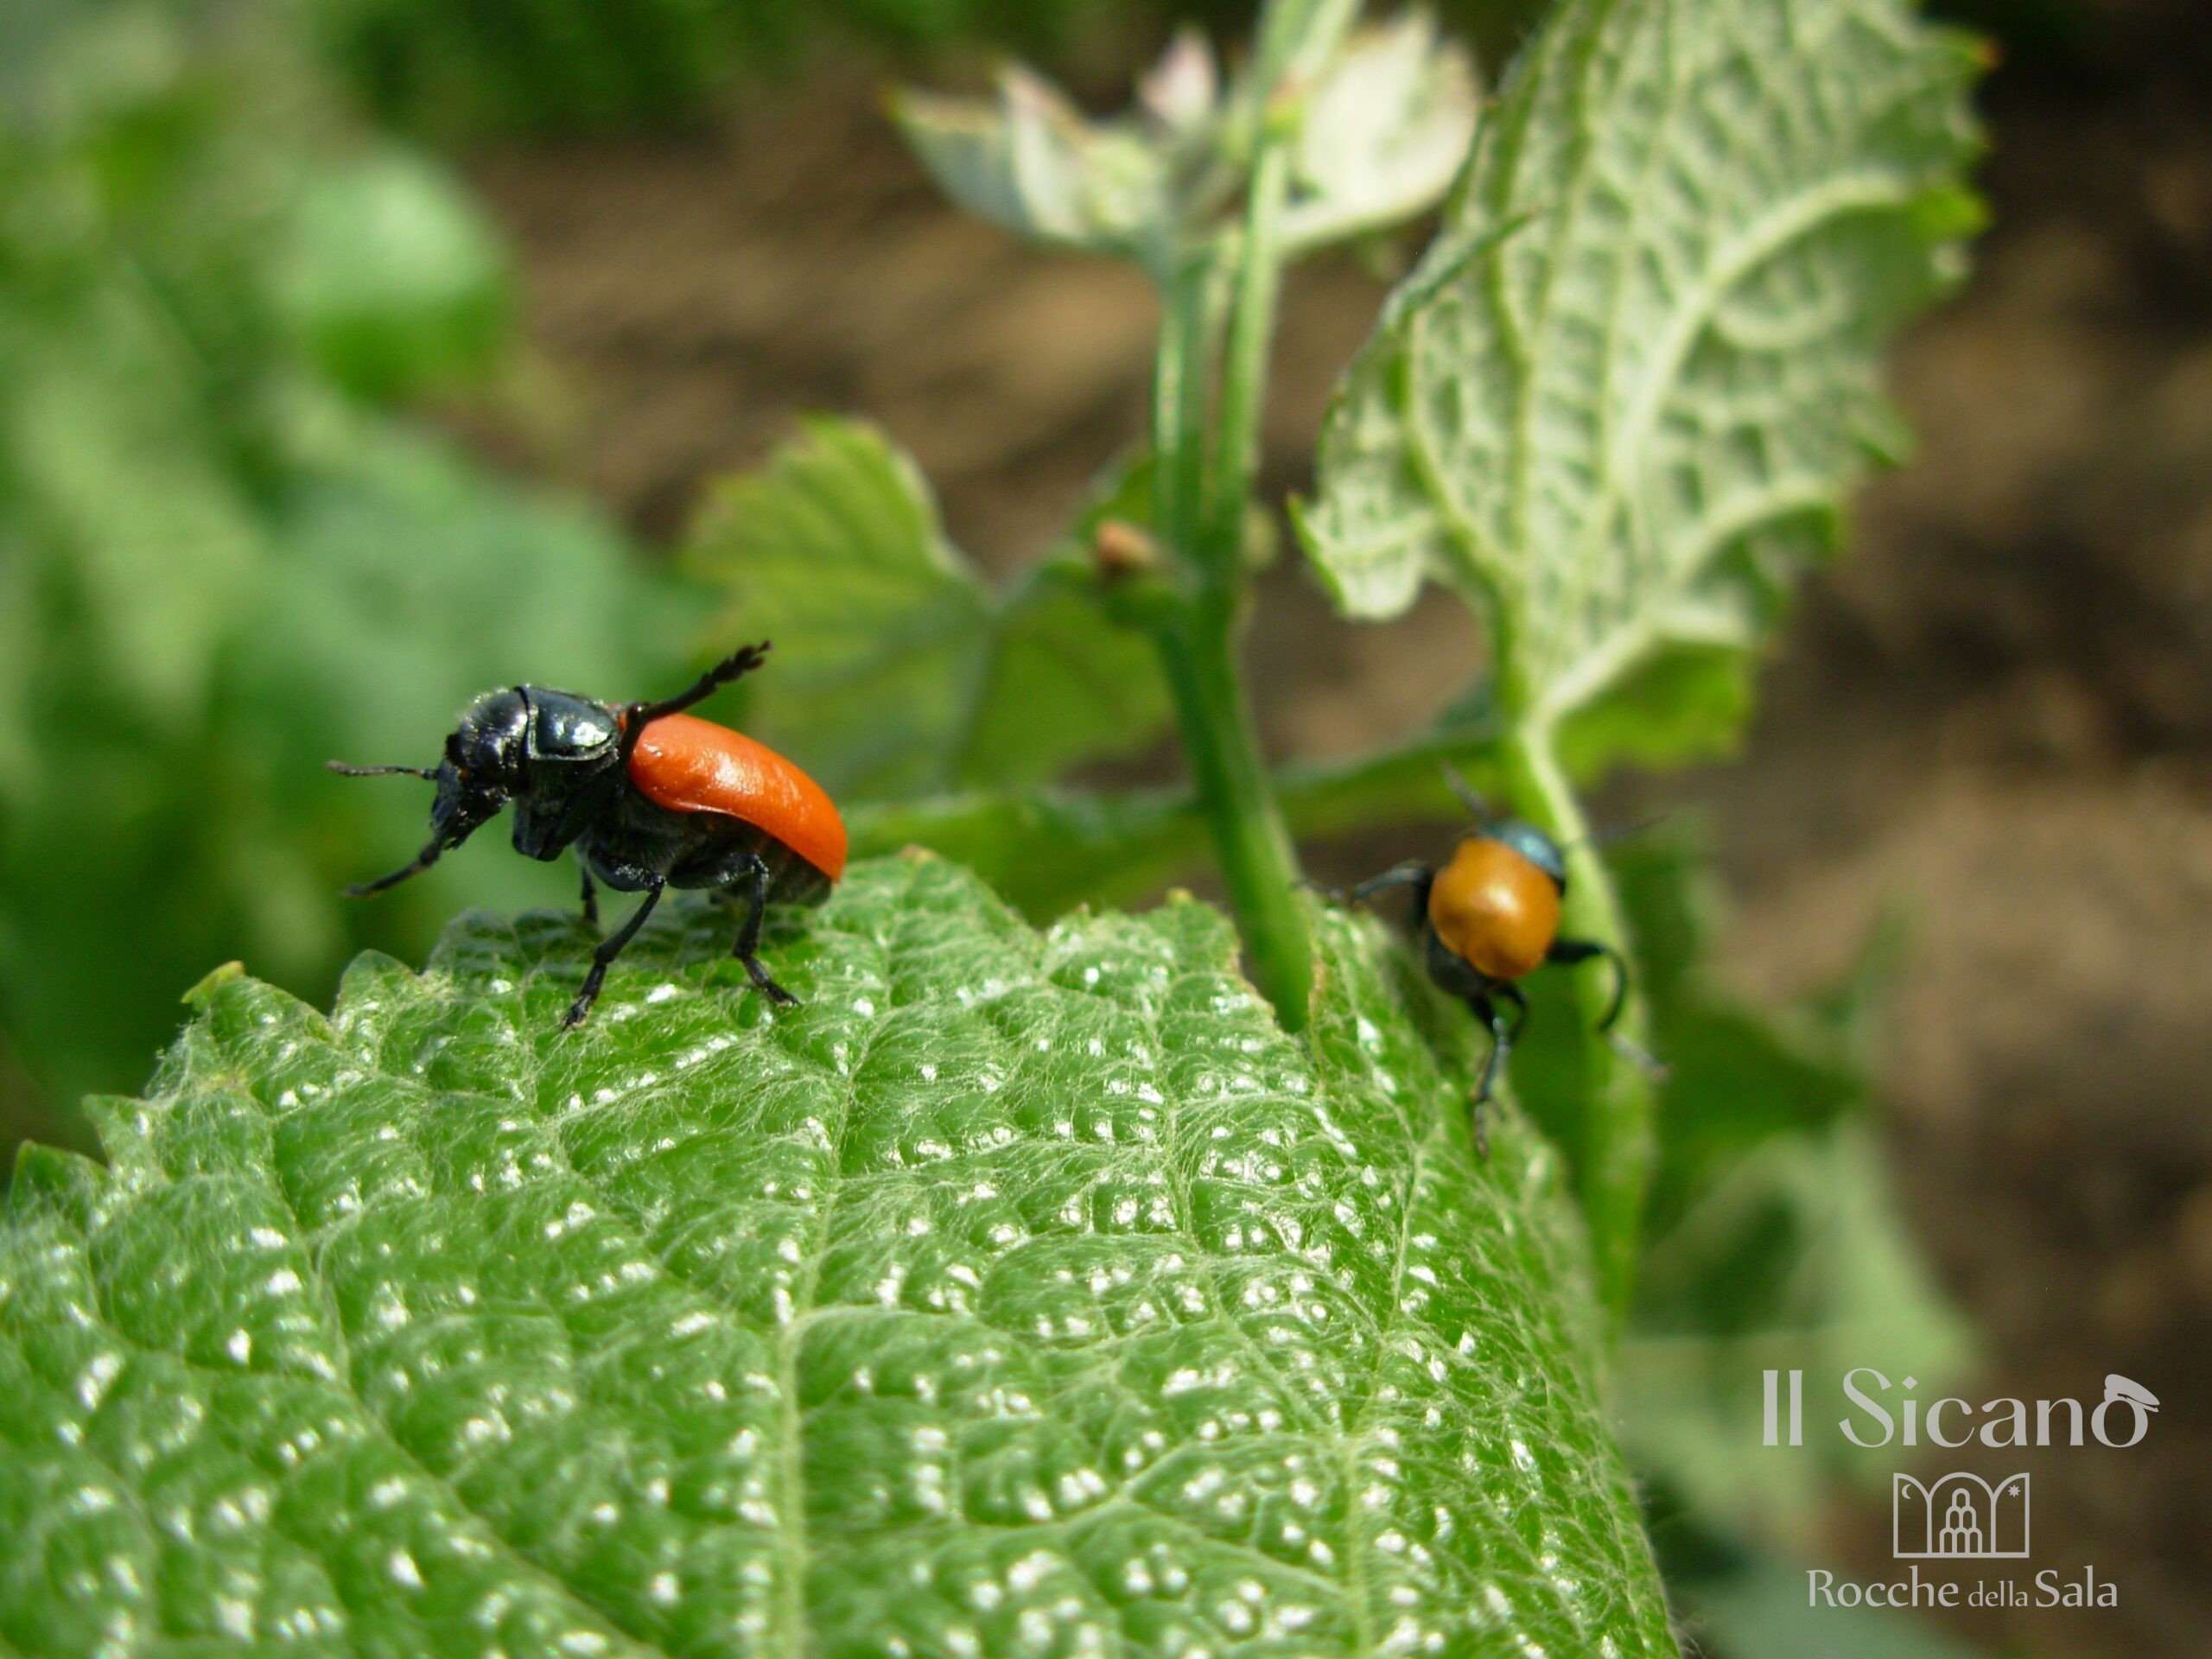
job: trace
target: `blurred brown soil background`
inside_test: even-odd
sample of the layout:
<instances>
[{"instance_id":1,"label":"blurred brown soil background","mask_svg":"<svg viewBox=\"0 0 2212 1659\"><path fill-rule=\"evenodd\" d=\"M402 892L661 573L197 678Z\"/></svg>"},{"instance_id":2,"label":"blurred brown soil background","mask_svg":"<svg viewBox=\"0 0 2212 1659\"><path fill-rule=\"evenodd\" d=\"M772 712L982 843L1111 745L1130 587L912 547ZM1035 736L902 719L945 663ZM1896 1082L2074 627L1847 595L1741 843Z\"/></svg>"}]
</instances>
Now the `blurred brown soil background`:
<instances>
[{"instance_id":1,"label":"blurred brown soil background","mask_svg":"<svg viewBox=\"0 0 2212 1659\"><path fill-rule=\"evenodd\" d=\"M1753 995L1783 997L1834 982L1887 906L1910 924L1881 1061L1882 1109L1915 1225L1986 1342L1974 1397L2098 1397L2107 1371L2140 1380L2165 1402L2144 1449L2034 1454L2036 1567L2088 1562L2122 1589L2119 1611L1980 1616L1965 1632L2015 1651L2144 1656L2212 1653L2212 28L2194 0L2111 0L2047 36L2020 30L1987 91L1994 224L1968 291L1908 341L1895 382L1923 438L1918 462L1866 493L1847 559L1814 582L1764 677L1762 710L1740 760L1627 792L1694 812L1709 824L1733 907L1720 958ZM939 489L955 538L996 569L1038 551L1096 467L1141 427L1154 305L1132 272L1025 251L945 207L897 145L872 82L835 76L766 98L705 134L514 146L473 157L472 174L521 251L531 336L566 404L534 459L611 500L654 543L675 538L712 474L756 461L810 410L865 414L913 450ZM1282 757L1351 752L1418 727L1465 683L1479 644L1461 613L1435 598L1389 628L1345 628L1290 561L1270 576L1252 646L1269 746ZM1270 485L1295 489L1330 384L1368 330L1383 281L1342 261L1300 271L1289 296L1268 433ZM1423 842L1415 834L1313 851L1318 874L1347 876ZM1886 1515L1839 1516L1839 1546L1869 1573L1888 1567Z\"/></svg>"}]
</instances>

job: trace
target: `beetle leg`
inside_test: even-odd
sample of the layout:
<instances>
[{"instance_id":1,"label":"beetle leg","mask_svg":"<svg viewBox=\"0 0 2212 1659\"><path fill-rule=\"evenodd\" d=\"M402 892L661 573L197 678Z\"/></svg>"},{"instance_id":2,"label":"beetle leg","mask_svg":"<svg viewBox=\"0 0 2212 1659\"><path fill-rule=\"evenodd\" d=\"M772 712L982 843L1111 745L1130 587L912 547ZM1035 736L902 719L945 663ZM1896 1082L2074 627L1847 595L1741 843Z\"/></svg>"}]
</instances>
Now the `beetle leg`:
<instances>
[{"instance_id":1,"label":"beetle leg","mask_svg":"<svg viewBox=\"0 0 2212 1659\"><path fill-rule=\"evenodd\" d=\"M1503 1056L1510 1051L1510 1033L1488 996L1476 995L1468 998L1469 1007L1491 1032L1494 1046L1484 1059L1471 1096L1473 1141L1478 1157L1486 1161L1489 1155L1486 1109L1492 1097L1491 1078Z\"/></svg>"},{"instance_id":2,"label":"beetle leg","mask_svg":"<svg viewBox=\"0 0 2212 1659\"><path fill-rule=\"evenodd\" d=\"M1605 957L1615 969L1615 986L1609 1007L1597 1026L1614 1051L1655 1080L1662 1079L1669 1074L1666 1064L1644 1048L1613 1029L1624 1008L1630 984L1630 971L1625 958L1616 947L1599 942L1562 938L1555 941L1548 956L1548 961L1572 965L1598 957Z\"/></svg>"},{"instance_id":3,"label":"beetle leg","mask_svg":"<svg viewBox=\"0 0 2212 1659\"><path fill-rule=\"evenodd\" d=\"M608 967L637 934L658 902L665 888L665 881L656 881L628 921L616 932L601 941L593 952L592 965L582 985L561 1023L563 1030L571 1029L583 1022L600 994Z\"/></svg>"},{"instance_id":4,"label":"beetle leg","mask_svg":"<svg viewBox=\"0 0 2212 1659\"><path fill-rule=\"evenodd\" d=\"M412 861L398 869L372 880L347 887L343 890L345 896L351 898L368 897L386 891L430 868L438 859L444 849L444 842L435 839L425 846Z\"/></svg>"},{"instance_id":5,"label":"beetle leg","mask_svg":"<svg viewBox=\"0 0 2212 1659\"><path fill-rule=\"evenodd\" d=\"M768 897L771 874L766 861L754 853L744 874L746 909L732 952L744 964L754 986L778 1006L797 1006L798 1000L779 985L756 955Z\"/></svg>"},{"instance_id":6,"label":"beetle leg","mask_svg":"<svg viewBox=\"0 0 2212 1659\"><path fill-rule=\"evenodd\" d=\"M595 884L589 868L580 856L581 891L583 919L587 925L595 928L599 925L600 918Z\"/></svg>"},{"instance_id":7,"label":"beetle leg","mask_svg":"<svg viewBox=\"0 0 2212 1659\"><path fill-rule=\"evenodd\" d=\"M1526 1027L1530 1012L1526 998L1516 984L1508 982L1498 984L1491 995L1510 1004L1516 1012L1516 1016L1511 1023L1507 1040L1507 1052L1518 1042Z\"/></svg>"},{"instance_id":8,"label":"beetle leg","mask_svg":"<svg viewBox=\"0 0 2212 1659\"><path fill-rule=\"evenodd\" d=\"M1561 938L1554 940L1547 954L1547 962L1572 966L1602 956L1611 966L1615 975L1613 992L1608 1007L1597 1026L1600 1033L1611 1031L1624 1009L1630 982L1630 969L1624 955L1617 947L1604 942Z\"/></svg>"},{"instance_id":9,"label":"beetle leg","mask_svg":"<svg viewBox=\"0 0 2212 1659\"><path fill-rule=\"evenodd\" d=\"M1469 996L1468 1006L1492 1036L1492 1047L1484 1058L1471 1093L1474 1141L1478 1157L1488 1160L1487 1109L1494 1098L1493 1080L1508 1060L1512 1048L1525 1026L1529 1011L1525 998L1516 985L1498 982L1487 993ZM1518 1017L1510 1022L1496 1006L1502 1000L1517 1010Z\"/></svg>"},{"instance_id":10,"label":"beetle leg","mask_svg":"<svg viewBox=\"0 0 2212 1659\"><path fill-rule=\"evenodd\" d=\"M1406 860L1347 890L1326 887L1308 878L1297 884L1317 893L1326 903L1341 908L1364 902L1378 893L1395 887L1415 886L1433 877L1433 868L1417 860Z\"/></svg>"},{"instance_id":11,"label":"beetle leg","mask_svg":"<svg viewBox=\"0 0 2212 1659\"><path fill-rule=\"evenodd\" d=\"M701 702L723 685L736 680L762 665L772 643L765 640L755 645L744 646L707 671L692 685L673 697L656 702L630 704L626 709L625 731L634 734L653 721L683 710Z\"/></svg>"},{"instance_id":12,"label":"beetle leg","mask_svg":"<svg viewBox=\"0 0 2212 1659\"><path fill-rule=\"evenodd\" d=\"M1414 885L1433 874L1432 867L1418 860L1407 860L1352 887L1348 896L1349 902L1357 903L1363 902L1393 887Z\"/></svg>"}]
</instances>

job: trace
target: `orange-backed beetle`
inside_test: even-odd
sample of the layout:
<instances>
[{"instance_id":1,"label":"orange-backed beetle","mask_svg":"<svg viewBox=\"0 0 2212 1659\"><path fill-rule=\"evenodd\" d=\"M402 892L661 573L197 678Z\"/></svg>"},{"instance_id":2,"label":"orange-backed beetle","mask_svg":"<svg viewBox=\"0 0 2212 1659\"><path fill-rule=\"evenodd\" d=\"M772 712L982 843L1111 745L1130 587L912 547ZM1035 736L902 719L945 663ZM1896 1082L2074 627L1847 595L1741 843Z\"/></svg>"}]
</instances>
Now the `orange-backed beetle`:
<instances>
[{"instance_id":1,"label":"orange-backed beetle","mask_svg":"<svg viewBox=\"0 0 2212 1659\"><path fill-rule=\"evenodd\" d=\"M1413 887L1414 918L1426 969L1437 986L1464 1000L1494 1039L1473 1089L1478 1146L1484 1147L1482 1109L1492 1099L1492 1084L1528 1018L1528 1003L1516 982L1546 963L1573 965L1602 957L1615 970L1614 991L1598 1029L1609 1033L1623 1011L1629 983L1629 967L1620 951L1607 943L1561 937L1559 932L1568 876L1562 849L1548 834L1519 819L1494 820L1465 781L1446 768L1446 779L1478 819L1478 829L1460 840L1450 861L1441 867L1408 860L1351 888L1348 900L1358 903L1395 886ZM1509 1022L1499 1004L1516 1011Z\"/></svg>"},{"instance_id":2,"label":"orange-backed beetle","mask_svg":"<svg viewBox=\"0 0 2212 1659\"><path fill-rule=\"evenodd\" d=\"M597 925L595 879L617 890L646 895L633 916L595 949L587 978L561 1023L571 1028L588 1016L610 965L637 933L667 887L718 890L746 903L734 950L760 992L781 1005L795 1001L772 977L755 953L767 903L819 899L842 874L848 853L846 828L829 796L797 766L744 735L680 712L761 664L768 642L734 652L675 698L612 705L528 684L484 694L463 712L437 767L330 766L347 776L405 772L437 784L429 842L412 862L385 877L346 890L353 897L382 892L421 872L513 802L516 850L550 861L573 846L582 864L584 918Z\"/></svg>"}]
</instances>

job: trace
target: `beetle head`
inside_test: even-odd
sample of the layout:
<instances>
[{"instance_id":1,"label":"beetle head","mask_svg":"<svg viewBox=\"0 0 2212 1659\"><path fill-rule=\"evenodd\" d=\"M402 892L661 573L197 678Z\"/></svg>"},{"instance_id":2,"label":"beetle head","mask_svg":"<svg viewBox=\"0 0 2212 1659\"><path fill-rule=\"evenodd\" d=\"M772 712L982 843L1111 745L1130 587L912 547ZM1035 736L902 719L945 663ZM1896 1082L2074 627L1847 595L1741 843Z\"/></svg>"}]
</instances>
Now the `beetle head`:
<instances>
[{"instance_id":1,"label":"beetle head","mask_svg":"<svg viewBox=\"0 0 2212 1659\"><path fill-rule=\"evenodd\" d=\"M444 760L434 774L438 788L431 815L432 833L440 849L458 846L525 788L531 710L519 689L506 689L481 695L463 712L454 731L446 739Z\"/></svg>"},{"instance_id":2,"label":"beetle head","mask_svg":"<svg viewBox=\"0 0 2212 1659\"><path fill-rule=\"evenodd\" d=\"M1478 826L1475 836L1497 842L1520 855L1550 878L1563 896L1568 880L1562 849L1551 836L1521 818L1494 818L1478 792L1447 762L1440 769L1447 785L1476 818Z\"/></svg>"},{"instance_id":3,"label":"beetle head","mask_svg":"<svg viewBox=\"0 0 2212 1659\"><path fill-rule=\"evenodd\" d=\"M437 785L430 817L431 838L410 863L383 877L346 889L349 896L365 896L385 890L429 868L444 851L457 846L496 816L523 785L531 709L521 691L512 689L484 694L465 709L454 731L447 737L443 761L434 769L399 766L355 767L332 761L331 769L350 776L404 773L423 778Z\"/></svg>"}]
</instances>

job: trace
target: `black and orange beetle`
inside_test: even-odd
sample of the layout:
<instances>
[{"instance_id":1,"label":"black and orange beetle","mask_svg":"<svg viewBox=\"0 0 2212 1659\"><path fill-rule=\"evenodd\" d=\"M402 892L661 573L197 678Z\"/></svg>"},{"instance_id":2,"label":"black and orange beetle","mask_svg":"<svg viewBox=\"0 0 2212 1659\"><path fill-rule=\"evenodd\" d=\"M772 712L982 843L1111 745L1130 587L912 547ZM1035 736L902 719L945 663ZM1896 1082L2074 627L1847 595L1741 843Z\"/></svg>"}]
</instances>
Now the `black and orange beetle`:
<instances>
[{"instance_id":1,"label":"black and orange beetle","mask_svg":"<svg viewBox=\"0 0 2212 1659\"><path fill-rule=\"evenodd\" d=\"M380 893L420 873L513 803L515 849L549 862L573 846L582 864L584 918L597 925L595 879L616 890L646 895L634 914L594 950L590 970L561 1024L569 1029L588 1017L610 965L638 932L668 887L717 890L745 903L734 950L758 988L778 1004L794 1003L756 956L766 906L819 899L842 874L848 849L847 830L828 794L798 766L750 738L681 712L761 664L768 642L734 652L675 698L613 705L527 684L486 693L464 710L436 767L329 766L349 776L406 773L436 784L429 841L413 861L385 877L346 890L353 897Z\"/></svg>"},{"instance_id":2,"label":"black and orange beetle","mask_svg":"<svg viewBox=\"0 0 2212 1659\"><path fill-rule=\"evenodd\" d=\"M1568 879L1560 846L1541 830L1519 819L1491 819L1483 802L1458 774L1447 769L1445 779L1477 817L1478 829L1462 838L1444 867L1409 860L1354 887L1344 898L1357 903L1396 886L1414 888L1414 918L1426 971L1440 988L1464 1000L1494 1039L1473 1090L1478 1144L1482 1138L1482 1109L1491 1100L1494 1077L1507 1059L1528 1015L1528 1003L1516 982L1546 963L1573 965L1603 957L1614 969L1615 986L1598 1029L1609 1033L1624 1008L1629 983L1627 962L1618 950L1606 943L1561 937L1559 931ZM1516 1011L1509 1022L1499 1004Z\"/></svg>"}]
</instances>

